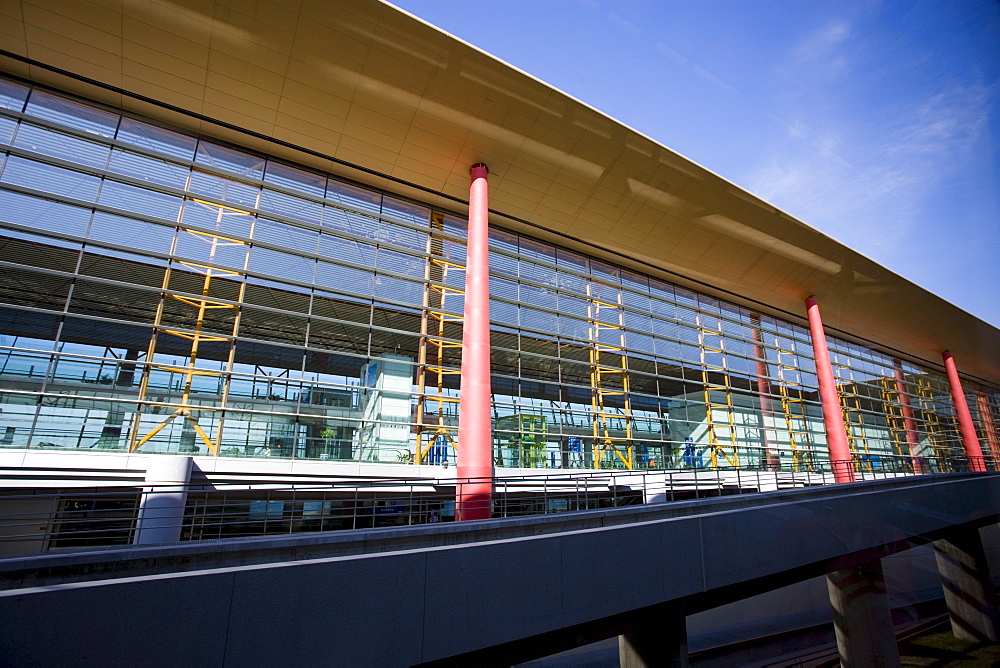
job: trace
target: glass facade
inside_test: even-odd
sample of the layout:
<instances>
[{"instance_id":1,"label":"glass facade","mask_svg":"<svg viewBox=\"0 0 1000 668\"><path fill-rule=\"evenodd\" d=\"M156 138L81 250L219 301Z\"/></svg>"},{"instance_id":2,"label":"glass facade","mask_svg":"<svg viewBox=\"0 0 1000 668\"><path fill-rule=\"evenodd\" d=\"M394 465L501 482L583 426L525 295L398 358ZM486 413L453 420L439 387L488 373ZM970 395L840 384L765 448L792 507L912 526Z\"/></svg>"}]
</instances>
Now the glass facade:
<instances>
[{"instance_id":1,"label":"glass facade","mask_svg":"<svg viewBox=\"0 0 1000 668\"><path fill-rule=\"evenodd\" d=\"M465 250L463 217L340 179L14 81L0 79L0 446L439 464L456 457ZM828 460L808 329L545 242L492 226L490 238L494 453L497 466L537 468L682 468L686 467L822 469ZM963 453L945 376L884 352L831 337L829 343L851 445L860 467L903 466L915 438L921 456L945 458ZM1000 392L965 381L984 453L996 447L1000 418Z\"/></svg>"}]
</instances>

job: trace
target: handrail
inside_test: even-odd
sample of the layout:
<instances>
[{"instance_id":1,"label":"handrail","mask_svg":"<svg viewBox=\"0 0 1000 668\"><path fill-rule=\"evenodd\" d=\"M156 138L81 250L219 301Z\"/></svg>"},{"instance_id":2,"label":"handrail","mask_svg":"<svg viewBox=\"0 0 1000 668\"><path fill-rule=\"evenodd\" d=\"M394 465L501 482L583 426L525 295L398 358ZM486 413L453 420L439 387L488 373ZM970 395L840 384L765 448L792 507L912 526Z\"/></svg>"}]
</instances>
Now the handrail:
<instances>
[{"instance_id":1,"label":"handrail","mask_svg":"<svg viewBox=\"0 0 1000 668\"><path fill-rule=\"evenodd\" d=\"M493 516L498 518L549 514L631 505L669 502L827 485L836 480L831 467L849 465L844 461L806 471L706 468L659 470L597 470L496 476L489 479L455 478L403 478L371 479L317 476L295 484L249 481L213 480L203 473L186 485L116 482L102 487L16 491L0 494L0 555L20 555L132 544L142 524L140 507L151 498L178 497L185 510L165 519L187 541L422 524L454 520L454 487L471 482L491 481L494 489ZM851 464L858 481L934 475L975 470L965 458L922 457L917 468L908 456L859 454ZM986 457L984 469L997 471L996 461Z\"/></svg>"}]
</instances>

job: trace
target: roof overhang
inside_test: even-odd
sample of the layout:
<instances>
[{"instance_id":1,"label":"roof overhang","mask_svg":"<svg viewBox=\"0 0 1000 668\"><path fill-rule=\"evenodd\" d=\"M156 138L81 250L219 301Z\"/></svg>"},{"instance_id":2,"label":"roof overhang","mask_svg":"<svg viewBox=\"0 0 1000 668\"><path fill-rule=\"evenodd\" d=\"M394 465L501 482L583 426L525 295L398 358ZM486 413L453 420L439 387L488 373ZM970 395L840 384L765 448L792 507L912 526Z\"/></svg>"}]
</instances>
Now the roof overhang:
<instances>
[{"instance_id":1,"label":"roof overhang","mask_svg":"<svg viewBox=\"0 0 1000 668\"><path fill-rule=\"evenodd\" d=\"M184 127L461 212L468 193L468 167L480 161L489 165L492 220L500 225L554 241L757 308L804 318L804 298L816 295L826 324L843 337L864 339L940 366L940 352L950 348L963 372L993 382L1000 380L1000 331L663 146L548 85L391 6L373 0L233 3L204 0L125 0L109 4L62 0L39 3L22 0L3 4L3 48L16 56L0 58L0 69Z\"/></svg>"}]
</instances>

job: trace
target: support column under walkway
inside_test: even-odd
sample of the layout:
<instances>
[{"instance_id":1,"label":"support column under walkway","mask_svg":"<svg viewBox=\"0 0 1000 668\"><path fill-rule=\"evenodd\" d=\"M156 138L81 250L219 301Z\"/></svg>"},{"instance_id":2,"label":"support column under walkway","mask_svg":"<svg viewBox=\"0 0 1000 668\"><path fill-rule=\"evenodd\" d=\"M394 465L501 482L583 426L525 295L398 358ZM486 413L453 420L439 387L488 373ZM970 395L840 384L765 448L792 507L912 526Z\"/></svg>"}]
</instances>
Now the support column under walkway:
<instances>
[{"instance_id":1,"label":"support column under walkway","mask_svg":"<svg viewBox=\"0 0 1000 668\"><path fill-rule=\"evenodd\" d=\"M900 661L886 590L881 560L877 559L868 563L846 568L827 574L828 591L833 612L835 631L842 668L884 668L899 667Z\"/></svg>"},{"instance_id":2,"label":"support column under walkway","mask_svg":"<svg viewBox=\"0 0 1000 668\"><path fill-rule=\"evenodd\" d=\"M978 527L966 527L949 534L946 538L933 542L935 555L953 631L956 638L978 642L997 642L1000 637L998 625L998 611L984 549Z\"/></svg>"},{"instance_id":3,"label":"support column under walkway","mask_svg":"<svg viewBox=\"0 0 1000 668\"><path fill-rule=\"evenodd\" d=\"M627 631L619 636L619 662L621 668L687 668L689 664L685 613L683 607L678 605L664 610L660 613L637 615L629 622Z\"/></svg>"}]
</instances>

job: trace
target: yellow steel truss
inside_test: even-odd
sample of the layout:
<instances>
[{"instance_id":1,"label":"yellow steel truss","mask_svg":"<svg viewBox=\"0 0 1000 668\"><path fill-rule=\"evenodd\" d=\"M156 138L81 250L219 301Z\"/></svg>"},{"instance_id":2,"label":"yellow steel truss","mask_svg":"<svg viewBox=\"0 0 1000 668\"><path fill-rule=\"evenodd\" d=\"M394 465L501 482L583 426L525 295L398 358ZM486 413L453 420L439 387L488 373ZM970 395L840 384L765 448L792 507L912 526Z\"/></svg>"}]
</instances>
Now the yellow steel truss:
<instances>
[{"instance_id":1,"label":"yellow steel truss","mask_svg":"<svg viewBox=\"0 0 1000 668\"><path fill-rule=\"evenodd\" d=\"M902 410L902 402L895 377L884 377L878 381L887 428L896 453L900 455L909 454L909 443L907 437L906 422Z\"/></svg>"},{"instance_id":2,"label":"yellow steel truss","mask_svg":"<svg viewBox=\"0 0 1000 668\"><path fill-rule=\"evenodd\" d=\"M933 388L929 380L922 376L916 375L915 382L917 393L917 398L923 418L923 426L935 456L939 458L946 457L950 451L947 442L947 428L943 423L937 408L938 402Z\"/></svg>"},{"instance_id":3,"label":"yellow steel truss","mask_svg":"<svg viewBox=\"0 0 1000 668\"><path fill-rule=\"evenodd\" d=\"M982 390L975 390L976 401L981 433L985 434L989 452L994 459L1000 457L1000 442L992 409L986 393Z\"/></svg>"},{"instance_id":4,"label":"yellow steel truss","mask_svg":"<svg viewBox=\"0 0 1000 668\"><path fill-rule=\"evenodd\" d=\"M725 365L724 337L721 328L721 322L717 321L713 329L705 325L705 314L698 314L698 331L701 368L708 440L711 453L711 467L718 468L720 455L734 468L740 468L737 434L730 378ZM717 424L716 410L724 411L725 419L722 425ZM719 364L712 364L709 358L710 354L719 354ZM728 430L727 436L720 440L719 430ZM713 399L720 394L725 399L720 403ZM722 379L721 383L713 381L713 375Z\"/></svg>"},{"instance_id":5,"label":"yellow steel truss","mask_svg":"<svg viewBox=\"0 0 1000 668\"><path fill-rule=\"evenodd\" d=\"M197 297L176 294L171 288L172 268L165 269L160 302L155 315L153 332L147 352L147 360L151 361L155 358L157 342L160 334L166 334L190 341L188 360L185 366L148 363L144 368L138 395L140 407L175 409L166 418L143 435L139 415L134 422L129 441L129 452L136 452L178 417L186 421L212 454L217 454L221 444L223 420L220 413L214 440L199 422L199 414L205 412L220 412L227 403L229 383L223 381L221 401L216 406L203 406L191 403L194 379L199 376L213 376L225 378L232 369L235 351L235 337L239 327L240 309L237 304L242 303L245 290L245 281L239 281L239 295L235 304L210 298L213 278L241 276L240 272L216 268L205 264L181 261L180 265L203 276L201 296ZM150 375L154 368L183 376L182 396L179 403L148 398ZM202 342L231 341L225 372L197 368L199 349ZM172 299L192 309L193 326L189 332L161 326L167 298ZM246 246L245 242L219 234L181 228L178 234L189 234L207 243L209 261L213 261L218 250L225 246ZM203 331L206 316L211 310L234 310L231 331L226 335L209 334ZM222 217L234 213L247 216L245 212L194 199L200 205L208 207L217 212L217 223L221 227Z\"/></svg>"},{"instance_id":6,"label":"yellow steel truss","mask_svg":"<svg viewBox=\"0 0 1000 668\"><path fill-rule=\"evenodd\" d=\"M428 257L425 269L425 281L421 322L421 337L418 350L418 400L416 420L416 433L415 464L422 464L426 454L438 439L444 439L452 448L457 446L457 425L448 425L448 418L457 412L458 397L446 396L444 382L445 376L461 374L460 370L446 365L447 351L461 348L463 344L447 339L446 334L447 323L461 323L464 317L447 312L448 307L457 312L464 289L449 285L449 279L456 273L465 271L465 266L446 257L444 253L444 239L433 232L443 230L443 214L434 211L431 218L431 231L428 235L427 248ZM432 404L431 410L426 407L428 403Z\"/></svg>"},{"instance_id":7,"label":"yellow steel truss","mask_svg":"<svg viewBox=\"0 0 1000 668\"><path fill-rule=\"evenodd\" d=\"M851 453L869 455L869 439L859 398L853 384L841 383L838 387L838 394ZM872 466L871 461L868 457L863 457L858 460L857 466L871 470ZM852 372L850 368L841 364L833 363L833 367L846 370L848 375Z\"/></svg>"},{"instance_id":8,"label":"yellow steel truss","mask_svg":"<svg viewBox=\"0 0 1000 668\"><path fill-rule=\"evenodd\" d=\"M815 469L809 433L809 420L806 410L806 404L803 398L801 386L796 379L794 383L799 389L792 389L792 379L788 378L789 373L796 374L799 370L794 359L795 353L777 346L777 366L779 381L778 388L781 399L782 411L786 424L786 431L794 471Z\"/></svg>"},{"instance_id":9,"label":"yellow steel truss","mask_svg":"<svg viewBox=\"0 0 1000 668\"><path fill-rule=\"evenodd\" d=\"M589 349L594 468L601 468L604 457L610 450L627 469L634 469L634 448L632 442L632 415L629 391L628 365L625 350L624 314L621 291L610 286L588 282L587 291L590 349ZM613 397L622 397L623 407L619 412L608 404ZM614 421L622 421L624 429L614 429ZM624 432L624 437L612 435L614 431Z\"/></svg>"}]
</instances>

